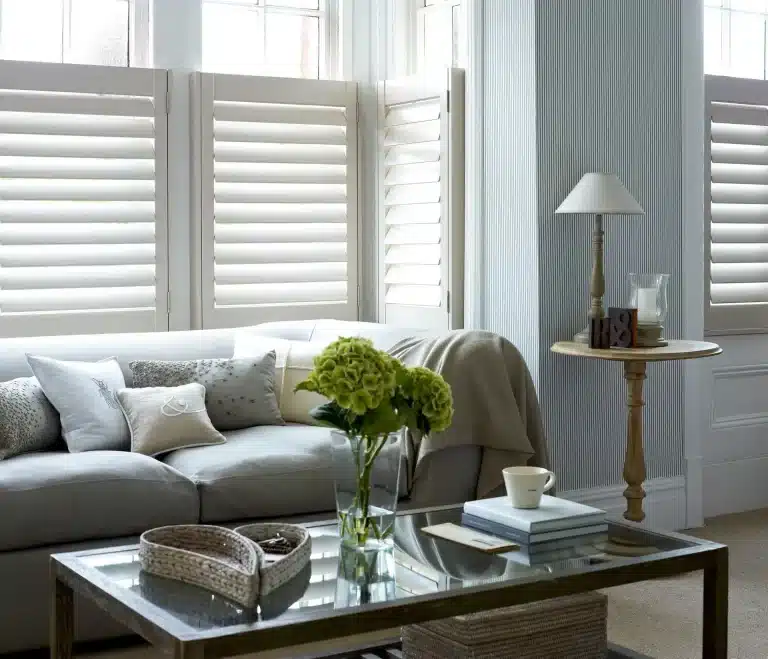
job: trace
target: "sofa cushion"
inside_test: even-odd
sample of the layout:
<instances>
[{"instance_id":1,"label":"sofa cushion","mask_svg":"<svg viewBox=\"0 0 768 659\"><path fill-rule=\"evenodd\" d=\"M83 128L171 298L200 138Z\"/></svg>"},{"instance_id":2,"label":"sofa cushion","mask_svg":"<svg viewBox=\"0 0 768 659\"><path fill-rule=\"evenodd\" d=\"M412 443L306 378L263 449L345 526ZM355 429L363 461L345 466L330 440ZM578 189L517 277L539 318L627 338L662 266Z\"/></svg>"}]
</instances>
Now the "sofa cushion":
<instances>
[{"instance_id":1,"label":"sofa cushion","mask_svg":"<svg viewBox=\"0 0 768 659\"><path fill-rule=\"evenodd\" d=\"M119 451L91 451L78 453L56 452L21 455L0 462L0 508L2 515L0 526L0 551L33 547L65 542L116 537L135 534L159 525L193 523L198 521L199 501L195 484L163 463L144 455Z\"/></svg>"},{"instance_id":2,"label":"sofa cushion","mask_svg":"<svg viewBox=\"0 0 768 659\"><path fill-rule=\"evenodd\" d=\"M227 437L227 444L181 449L163 457L166 463L197 483L201 502L201 523L212 523L334 510L335 502L330 447L330 429L294 424L284 426L262 426L222 433Z\"/></svg>"}]
</instances>

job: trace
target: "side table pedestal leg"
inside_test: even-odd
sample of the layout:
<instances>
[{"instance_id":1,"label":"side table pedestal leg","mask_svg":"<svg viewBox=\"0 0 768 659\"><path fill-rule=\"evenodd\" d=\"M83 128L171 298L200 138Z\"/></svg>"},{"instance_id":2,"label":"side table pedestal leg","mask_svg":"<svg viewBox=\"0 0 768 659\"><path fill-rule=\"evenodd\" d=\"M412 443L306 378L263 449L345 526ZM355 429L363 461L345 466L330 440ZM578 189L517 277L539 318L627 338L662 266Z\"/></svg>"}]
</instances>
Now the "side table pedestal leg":
<instances>
[{"instance_id":1,"label":"side table pedestal leg","mask_svg":"<svg viewBox=\"0 0 768 659\"><path fill-rule=\"evenodd\" d=\"M627 405L628 411L627 434L627 442L623 476L628 485L624 492L624 496L627 501L627 509L624 513L624 517L630 521L641 522L645 517L643 510L643 500L646 495L642 485L646 477L646 472L643 445L643 382L646 377L646 362L640 361L626 361L624 365L624 374L627 384Z\"/></svg>"}]
</instances>

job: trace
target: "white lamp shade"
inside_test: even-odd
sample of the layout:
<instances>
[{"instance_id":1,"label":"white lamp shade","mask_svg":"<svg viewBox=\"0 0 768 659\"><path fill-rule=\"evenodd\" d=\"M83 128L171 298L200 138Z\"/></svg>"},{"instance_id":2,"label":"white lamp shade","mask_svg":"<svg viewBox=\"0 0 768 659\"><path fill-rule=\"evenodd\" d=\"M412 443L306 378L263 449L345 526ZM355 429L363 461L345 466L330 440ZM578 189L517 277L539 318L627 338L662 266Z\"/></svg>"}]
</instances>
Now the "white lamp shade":
<instances>
[{"instance_id":1,"label":"white lamp shade","mask_svg":"<svg viewBox=\"0 0 768 659\"><path fill-rule=\"evenodd\" d=\"M555 212L559 214L574 214L578 213L639 215L644 214L644 210L628 191L624 185L614 174L604 173L586 173L560 205Z\"/></svg>"}]
</instances>

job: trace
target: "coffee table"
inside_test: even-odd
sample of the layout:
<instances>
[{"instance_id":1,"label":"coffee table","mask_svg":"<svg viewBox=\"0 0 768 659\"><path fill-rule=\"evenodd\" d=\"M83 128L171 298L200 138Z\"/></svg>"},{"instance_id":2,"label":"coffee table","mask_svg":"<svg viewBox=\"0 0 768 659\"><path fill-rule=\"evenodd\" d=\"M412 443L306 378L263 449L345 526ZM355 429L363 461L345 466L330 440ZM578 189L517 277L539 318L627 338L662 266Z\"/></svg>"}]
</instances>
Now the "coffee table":
<instances>
[{"instance_id":1,"label":"coffee table","mask_svg":"<svg viewBox=\"0 0 768 659\"><path fill-rule=\"evenodd\" d=\"M363 572L354 566L354 554L340 552L336 526L331 521L307 524L314 542L311 563L298 577L263 599L257 609L248 610L203 589L145 574L140 570L137 546L57 554L51 558L52 580L51 659L71 659L73 648L74 593L84 596L150 643L172 654L177 659L212 659L256 652L259 658L321 656L363 651L366 657L396 657L400 626L698 571L704 572L703 637L702 658L727 659L728 548L720 544L672 533L651 531L619 521L609 523L608 541L568 551L556 561L530 567L519 562L519 556L492 555L423 534L420 529L433 523L460 522L461 506L446 506L401 513L397 518L394 551L379 553ZM641 556L625 556L626 545L634 543L656 549ZM632 652L613 647L611 657L639 657Z\"/></svg>"}]
</instances>

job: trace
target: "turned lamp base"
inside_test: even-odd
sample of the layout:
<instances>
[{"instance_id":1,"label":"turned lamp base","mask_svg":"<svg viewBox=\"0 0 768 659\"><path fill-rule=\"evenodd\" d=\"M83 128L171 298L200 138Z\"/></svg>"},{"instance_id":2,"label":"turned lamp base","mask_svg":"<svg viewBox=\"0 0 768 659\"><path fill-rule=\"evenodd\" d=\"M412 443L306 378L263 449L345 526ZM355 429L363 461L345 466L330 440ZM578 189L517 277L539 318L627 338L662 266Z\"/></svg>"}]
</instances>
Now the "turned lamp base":
<instances>
[{"instance_id":1,"label":"turned lamp base","mask_svg":"<svg viewBox=\"0 0 768 659\"><path fill-rule=\"evenodd\" d=\"M574 342L587 345L587 347L590 343L590 330L588 325L580 332L573 336L573 340Z\"/></svg>"}]
</instances>

